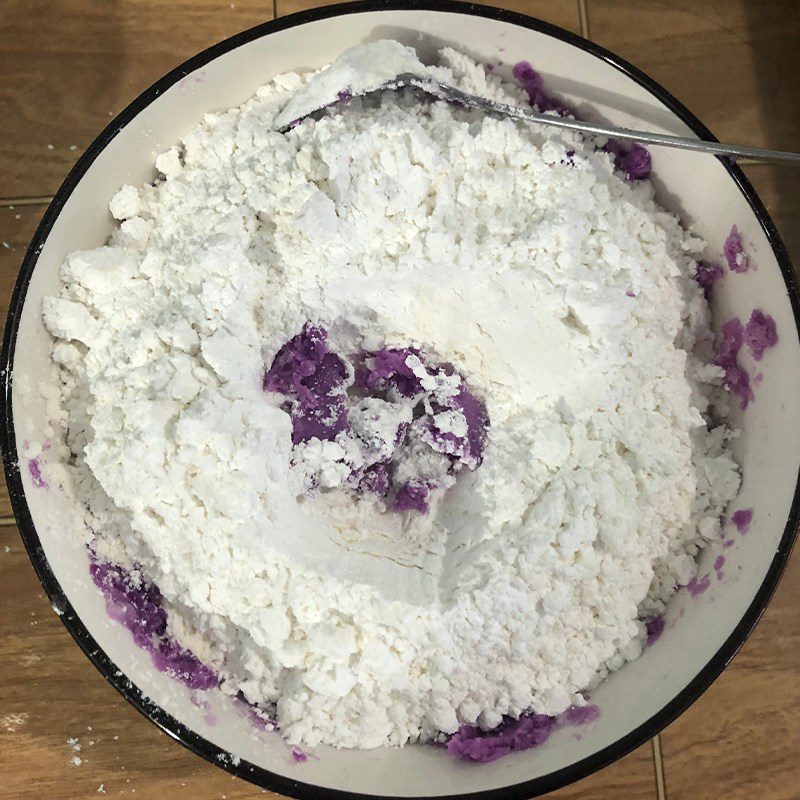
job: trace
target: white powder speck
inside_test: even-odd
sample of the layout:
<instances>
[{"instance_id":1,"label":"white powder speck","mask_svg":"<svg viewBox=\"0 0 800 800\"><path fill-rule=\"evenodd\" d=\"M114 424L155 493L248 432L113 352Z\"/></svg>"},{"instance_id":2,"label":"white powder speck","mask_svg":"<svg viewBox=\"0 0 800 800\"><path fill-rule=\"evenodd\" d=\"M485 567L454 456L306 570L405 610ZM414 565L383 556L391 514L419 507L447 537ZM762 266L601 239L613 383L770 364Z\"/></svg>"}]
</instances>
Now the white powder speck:
<instances>
[{"instance_id":1,"label":"white powder speck","mask_svg":"<svg viewBox=\"0 0 800 800\"><path fill-rule=\"evenodd\" d=\"M12 713L5 715L2 719L2 727L8 732L12 733L17 731L21 728L28 722L29 716L28 712L21 712L17 713Z\"/></svg>"},{"instance_id":2,"label":"white powder speck","mask_svg":"<svg viewBox=\"0 0 800 800\"><path fill-rule=\"evenodd\" d=\"M100 794L105 794L106 792L103 782L98 786L97 793Z\"/></svg>"},{"instance_id":3,"label":"white powder speck","mask_svg":"<svg viewBox=\"0 0 800 800\"><path fill-rule=\"evenodd\" d=\"M54 145L52 144L48 144L47 147L48 150L54 150Z\"/></svg>"},{"instance_id":4,"label":"white powder speck","mask_svg":"<svg viewBox=\"0 0 800 800\"><path fill-rule=\"evenodd\" d=\"M119 225L107 246L66 256L61 295L42 304L63 386L62 409L74 489L87 504L97 557L140 570L162 590L171 635L225 677L224 691L276 707L277 722L288 741L365 748L429 740L467 723L487 728L530 709L554 715L582 699L578 693L641 652L644 624L696 570L695 558L740 483L723 428L709 431L704 415L722 372L710 361L709 309L693 278L704 245L655 203L650 182L628 183L613 170L612 158L576 133L546 131L399 94L374 103L355 99L317 122L307 121L284 136L273 132L277 115L291 116L311 102L298 95L308 76L280 75L239 109L213 114L156 162L164 179L154 185L122 186L109 205ZM308 320L325 326L336 351L351 353L414 345L453 365L486 402L491 427L482 465L439 498L427 515L390 513L337 487L305 496L303 461L319 474L348 456L344 443L311 441L293 453L290 416L261 390L265 367ZM511 103L528 102L525 94L447 48L431 74L473 92ZM367 408L360 423L374 448L386 446L393 421ZM377 59L370 81L417 57L392 45L385 63ZM321 82L326 93L356 75L352 59ZM435 397L451 396L457 382L425 376ZM441 431L464 433L460 414L442 414ZM340 475L325 472L326 486L339 487Z\"/></svg>"}]
</instances>

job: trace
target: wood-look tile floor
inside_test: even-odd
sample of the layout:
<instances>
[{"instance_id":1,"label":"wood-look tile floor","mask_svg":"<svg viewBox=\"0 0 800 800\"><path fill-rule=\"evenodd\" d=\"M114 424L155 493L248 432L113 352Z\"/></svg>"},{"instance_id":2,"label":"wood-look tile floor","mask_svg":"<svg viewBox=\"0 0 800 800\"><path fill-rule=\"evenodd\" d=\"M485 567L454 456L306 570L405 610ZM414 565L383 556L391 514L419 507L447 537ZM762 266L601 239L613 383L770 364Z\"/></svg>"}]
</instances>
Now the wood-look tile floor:
<instances>
[{"instance_id":1,"label":"wood-look tile floor","mask_svg":"<svg viewBox=\"0 0 800 800\"><path fill-rule=\"evenodd\" d=\"M4 319L21 259L48 201L80 153L115 114L157 78L205 46L265 20L324 3L305 0L0 0L0 319ZM87 662L54 614L31 568L17 533L4 484L0 496L0 799L29 800L42 797L69 800L107 795L141 798L257 798L265 794L196 757L159 732L122 699ZM498 0L493 4L538 17L591 38L641 67L698 114L719 137L793 149L800 147L800 3L789 0ZM654 741L585 780L551 795L574 800L709 800L713 798L795 800L800 797L800 772L795 755L800 727L800 556L795 553L779 590L753 636L711 690ZM767 164L745 167L783 235L796 264L800 264L800 172ZM82 743L80 767L71 766L70 736Z\"/></svg>"}]
</instances>

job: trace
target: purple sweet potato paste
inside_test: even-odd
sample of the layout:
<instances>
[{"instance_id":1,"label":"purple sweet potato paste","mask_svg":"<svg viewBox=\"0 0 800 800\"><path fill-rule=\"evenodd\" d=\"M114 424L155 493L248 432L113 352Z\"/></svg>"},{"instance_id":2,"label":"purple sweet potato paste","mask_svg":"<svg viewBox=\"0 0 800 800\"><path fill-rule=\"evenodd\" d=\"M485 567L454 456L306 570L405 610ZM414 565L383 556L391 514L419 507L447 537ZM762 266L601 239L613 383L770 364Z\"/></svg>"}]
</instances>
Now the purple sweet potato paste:
<instances>
[{"instance_id":1,"label":"purple sweet potato paste","mask_svg":"<svg viewBox=\"0 0 800 800\"><path fill-rule=\"evenodd\" d=\"M715 560L713 566L714 571L716 575L717 580L720 581L723 579L724 575L723 570L726 560L723 555L718 555Z\"/></svg>"},{"instance_id":2,"label":"purple sweet potato paste","mask_svg":"<svg viewBox=\"0 0 800 800\"><path fill-rule=\"evenodd\" d=\"M714 363L724 369L724 382L728 389L740 399L740 407L743 411L754 398L754 394L750 384L750 375L738 362L737 357L744 341L744 329L739 318L733 318L722 325L722 336Z\"/></svg>"},{"instance_id":3,"label":"purple sweet potato paste","mask_svg":"<svg viewBox=\"0 0 800 800\"><path fill-rule=\"evenodd\" d=\"M695 275L695 279L698 284L704 291L706 299L710 298L711 291L714 283L724 277L724 268L720 265L707 262L699 262Z\"/></svg>"},{"instance_id":4,"label":"purple sweet potato paste","mask_svg":"<svg viewBox=\"0 0 800 800\"><path fill-rule=\"evenodd\" d=\"M750 259L745 253L741 235L736 226L734 224L723 246L723 253L728 264L729 269L734 272L741 273L747 272L750 266Z\"/></svg>"},{"instance_id":5,"label":"purple sweet potato paste","mask_svg":"<svg viewBox=\"0 0 800 800\"><path fill-rule=\"evenodd\" d=\"M559 100L547 94L543 88L544 80L528 61L520 61L514 65L512 71L513 77L517 80L528 95L530 104L538 108L540 112L553 111L562 116L574 114L574 110Z\"/></svg>"},{"instance_id":6,"label":"purple sweet potato paste","mask_svg":"<svg viewBox=\"0 0 800 800\"><path fill-rule=\"evenodd\" d=\"M714 363L724 369L724 382L728 389L740 399L740 408L744 410L754 397L750 375L737 359L743 344L746 344L754 359L758 361L762 359L765 350L775 345L779 340L776 323L772 317L758 309L754 309L746 326L737 318L733 318L722 325L722 333Z\"/></svg>"},{"instance_id":7,"label":"purple sweet potato paste","mask_svg":"<svg viewBox=\"0 0 800 800\"><path fill-rule=\"evenodd\" d=\"M34 487L38 488L47 489L48 485L42 474L40 456L35 456L37 457L28 460L28 469Z\"/></svg>"},{"instance_id":8,"label":"purple sweet potato paste","mask_svg":"<svg viewBox=\"0 0 800 800\"><path fill-rule=\"evenodd\" d=\"M649 151L641 145L635 143L627 150L618 142L614 140L609 140L604 148L608 152L614 157L615 168L624 173L629 181L648 179L651 172L651 157Z\"/></svg>"},{"instance_id":9,"label":"purple sweet potato paste","mask_svg":"<svg viewBox=\"0 0 800 800\"><path fill-rule=\"evenodd\" d=\"M739 533L743 535L749 531L752 521L754 513L752 508L745 509L741 509L734 512L731 517L731 522L736 528Z\"/></svg>"},{"instance_id":10,"label":"purple sweet potato paste","mask_svg":"<svg viewBox=\"0 0 800 800\"><path fill-rule=\"evenodd\" d=\"M515 64L512 71L513 76L527 93L530 104L541 112L554 111L561 116L579 117L574 109L558 99L544 92L544 80L528 61L520 61ZM651 157L649 151L636 142L628 149L615 140L609 140L603 149L614 157L615 168L624 173L629 181L641 180L649 177L651 172ZM567 151L566 159L561 162L574 167L572 157L575 151Z\"/></svg>"},{"instance_id":11,"label":"purple sweet potato paste","mask_svg":"<svg viewBox=\"0 0 800 800\"><path fill-rule=\"evenodd\" d=\"M758 309L754 309L744 331L744 341L756 361L760 361L765 350L776 345L779 339L775 321L771 316Z\"/></svg>"},{"instance_id":12,"label":"purple sweet potato paste","mask_svg":"<svg viewBox=\"0 0 800 800\"><path fill-rule=\"evenodd\" d=\"M706 574L700 578L694 577L686 584L686 588L692 597L697 597L705 592L710 586L710 575Z\"/></svg>"},{"instance_id":13,"label":"purple sweet potato paste","mask_svg":"<svg viewBox=\"0 0 800 800\"><path fill-rule=\"evenodd\" d=\"M400 512L407 511L416 511L422 513L427 513L429 506L429 499L431 491L431 487L425 482L415 481L409 481L398 488L395 497L393 505L393 509Z\"/></svg>"},{"instance_id":14,"label":"purple sweet potato paste","mask_svg":"<svg viewBox=\"0 0 800 800\"><path fill-rule=\"evenodd\" d=\"M599 710L594 704L581 707L571 707L562 714L556 717L543 714L526 714L516 720L507 717L495 730L485 732L474 726L464 725L446 741L446 748L449 755L455 759L480 763L488 763L512 753L537 747L547 741L553 732L565 726L586 724L595 720L599 715Z\"/></svg>"},{"instance_id":15,"label":"purple sweet potato paste","mask_svg":"<svg viewBox=\"0 0 800 800\"><path fill-rule=\"evenodd\" d=\"M665 620L661 615L647 619L645 622L646 632L646 646L649 647L653 645L661 636L665 628Z\"/></svg>"},{"instance_id":16,"label":"purple sweet potato paste","mask_svg":"<svg viewBox=\"0 0 800 800\"><path fill-rule=\"evenodd\" d=\"M169 675L194 690L205 690L217 687L220 681L210 668L201 663L190 651L184 649L173 639L167 636L167 614L162 604L162 597L158 588L135 572L128 572L118 565L92 560L89 568L92 579L105 596L107 611L112 618L130 630L137 645L149 653L157 669Z\"/></svg>"},{"instance_id":17,"label":"purple sweet potato paste","mask_svg":"<svg viewBox=\"0 0 800 800\"><path fill-rule=\"evenodd\" d=\"M307 323L300 332L280 348L264 377L264 390L282 395L292 422L292 443L297 446L313 440L332 441L342 434L351 449L354 444L361 452L359 459L343 462L351 472L344 485L359 494L385 498L388 507L399 512L427 513L433 491L452 485L455 475L463 469L475 470L482 461L489 423L485 406L451 365L435 363L417 347L384 348L347 358L330 350L327 330ZM400 422L394 439L378 447L355 423L359 420L385 425L387 420L402 419L404 414L414 422ZM425 460L425 447L443 456L438 475L418 471L409 459ZM318 480L312 475L310 491L318 490ZM394 478L400 471L405 476L401 481ZM387 459L386 447L395 451Z\"/></svg>"},{"instance_id":18,"label":"purple sweet potato paste","mask_svg":"<svg viewBox=\"0 0 800 800\"><path fill-rule=\"evenodd\" d=\"M327 347L327 331L307 324L300 333L281 347L264 379L264 390L279 393L291 398L292 436L293 445L313 439L332 440L348 427L348 412L345 392L347 387L348 371L344 361Z\"/></svg>"},{"instance_id":19,"label":"purple sweet potato paste","mask_svg":"<svg viewBox=\"0 0 800 800\"><path fill-rule=\"evenodd\" d=\"M385 392L393 390L403 397L411 398L423 392L420 380L406 362L410 355L420 357L420 351L415 348L385 348L365 355L365 359L359 365L357 373L357 380L363 389L369 392ZM370 365L366 364L369 359Z\"/></svg>"}]
</instances>

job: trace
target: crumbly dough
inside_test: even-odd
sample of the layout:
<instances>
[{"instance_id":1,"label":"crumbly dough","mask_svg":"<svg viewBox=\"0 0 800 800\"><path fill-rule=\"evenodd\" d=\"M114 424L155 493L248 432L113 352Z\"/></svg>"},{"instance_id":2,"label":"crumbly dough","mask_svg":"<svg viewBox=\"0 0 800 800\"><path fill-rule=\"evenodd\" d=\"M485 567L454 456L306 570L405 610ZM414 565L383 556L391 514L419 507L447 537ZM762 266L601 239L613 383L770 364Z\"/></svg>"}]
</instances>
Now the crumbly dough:
<instances>
[{"instance_id":1,"label":"crumbly dough","mask_svg":"<svg viewBox=\"0 0 800 800\"><path fill-rule=\"evenodd\" d=\"M486 729L528 710L553 715L583 700L578 693L641 652L647 616L659 613L672 593L695 575L697 550L719 534L719 516L740 482L722 430L707 426L708 395L723 373L712 364L708 305L693 278L705 245L656 204L649 181L626 181L609 154L581 135L512 123L400 92L351 102L280 135L274 119L310 78L290 73L276 78L240 108L211 115L155 163L162 177L152 185L123 187L109 205L119 224L108 245L66 257L60 296L44 299L43 313L63 380L62 404L72 486L85 503L97 558L142 571L166 599L170 633L221 677L223 690L269 708L290 741L365 748L425 740L472 723ZM262 383L275 355L308 324L324 326L332 349L347 354L411 347L454 369L485 404L489 422L482 462L436 493L427 512L391 510L378 496L357 497L343 485L311 486L293 451L291 413ZM522 104L528 97L461 54L445 48L433 73L474 93Z\"/></svg>"}]
</instances>

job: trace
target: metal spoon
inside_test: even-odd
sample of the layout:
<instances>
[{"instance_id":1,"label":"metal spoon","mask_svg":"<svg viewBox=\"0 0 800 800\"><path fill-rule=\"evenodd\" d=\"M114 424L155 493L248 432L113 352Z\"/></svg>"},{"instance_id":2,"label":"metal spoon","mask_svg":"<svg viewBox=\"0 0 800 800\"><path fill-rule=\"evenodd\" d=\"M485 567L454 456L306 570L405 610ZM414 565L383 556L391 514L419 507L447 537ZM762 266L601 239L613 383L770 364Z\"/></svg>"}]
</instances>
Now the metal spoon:
<instances>
[{"instance_id":1,"label":"metal spoon","mask_svg":"<svg viewBox=\"0 0 800 800\"><path fill-rule=\"evenodd\" d=\"M343 92L340 96L342 100L357 96L366 96L377 92L407 88L415 88L435 98L476 109L492 115L504 116L527 122L533 122L610 138L665 146L717 155L762 160L800 161L800 153L782 151L742 145L733 145L673 135L656 133L592 123L554 115L539 113L533 110L514 106L469 94L453 86L439 82L432 78L411 73L402 73L378 87L362 93ZM327 105L313 110L278 129L283 134L307 117L328 107Z\"/></svg>"}]
</instances>

